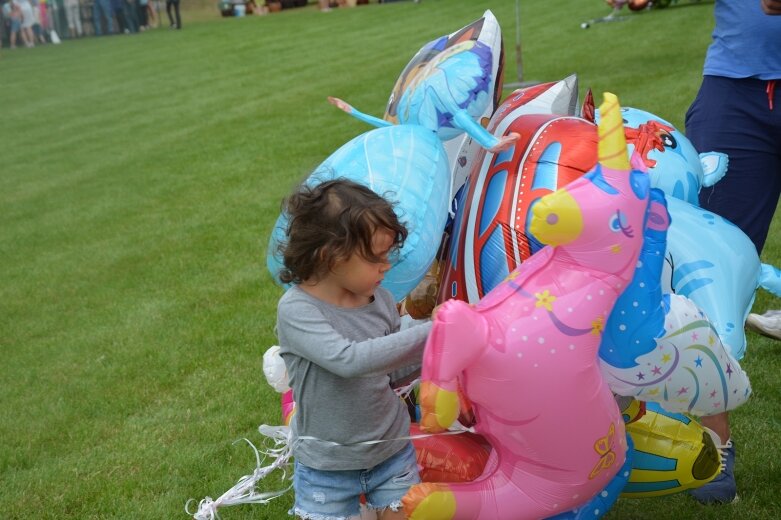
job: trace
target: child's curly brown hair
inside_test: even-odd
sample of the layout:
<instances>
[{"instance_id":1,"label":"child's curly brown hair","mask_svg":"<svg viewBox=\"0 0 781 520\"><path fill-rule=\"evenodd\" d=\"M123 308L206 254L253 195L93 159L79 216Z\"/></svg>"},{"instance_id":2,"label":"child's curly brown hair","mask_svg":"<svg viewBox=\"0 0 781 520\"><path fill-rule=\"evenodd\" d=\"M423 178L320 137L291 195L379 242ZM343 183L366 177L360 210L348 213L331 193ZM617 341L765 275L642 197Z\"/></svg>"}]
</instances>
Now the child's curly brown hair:
<instances>
[{"instance_id":1,"label":"child's curly brown hair","mask_svg":"<svg viewBox=\"0 0 781 520\"><path fill-rule=\"evenodd\" d=\"M278 247L284 264L278 276L283 283L300 283L307 280L316 280L329 272L337 261L346 260L353 254L358 254L368 261L375 262L384 260L375 255L372 249L373 235L380 229L388 229L394 236L392 250L401 248L407 237L408 231L395 214L392 204L367 187L346 179L335 179L312 186L301 185L283 203L283 211L288 215L287 240Z\"/></svg>"}]
</instances>

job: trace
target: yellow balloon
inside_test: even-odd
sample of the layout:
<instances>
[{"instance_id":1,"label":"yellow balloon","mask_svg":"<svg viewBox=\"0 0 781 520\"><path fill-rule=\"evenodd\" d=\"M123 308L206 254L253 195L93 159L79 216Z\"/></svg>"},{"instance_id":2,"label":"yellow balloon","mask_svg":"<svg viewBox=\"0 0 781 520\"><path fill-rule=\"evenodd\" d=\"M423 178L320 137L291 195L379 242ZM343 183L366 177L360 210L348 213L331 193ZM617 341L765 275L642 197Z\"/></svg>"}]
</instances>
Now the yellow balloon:
<instances>
[{"instance_id":1,"label":"yellow balloon","mask_svg":"<svg viewBox=\"0 0 781 520\"><path fill-rule=\"evenodd\" d=\"M721 465L721 456L710 435L696 420L682 414L667 412L653 403L648 403L646 413L638 420L626 425L626 429L634 443L635 450L631 474L621 496L629 498L641 498L667 495L702 486L717 476Z\"/></svg>"}]
</instances>

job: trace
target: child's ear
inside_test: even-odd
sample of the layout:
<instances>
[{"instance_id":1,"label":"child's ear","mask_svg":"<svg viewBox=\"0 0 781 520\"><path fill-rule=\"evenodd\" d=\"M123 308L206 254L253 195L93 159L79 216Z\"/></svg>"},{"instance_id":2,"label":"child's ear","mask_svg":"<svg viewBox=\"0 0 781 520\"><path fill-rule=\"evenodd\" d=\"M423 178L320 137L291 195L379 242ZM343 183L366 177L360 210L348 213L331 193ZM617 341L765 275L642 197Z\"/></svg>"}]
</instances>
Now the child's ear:
<instances>
[{"instance_id":1,"label":"child's ear","mask_svg":"<svg viewBox=\"0 0 781 520\"><path fill-rule=\"evenodd\" d=\"M315 250L314 257L316 262L320 265L325 267L324 272L327 273L331 271L335 263L343 259L341 254L332 246L328 245L323 245Z\"/></svg>"},{"instance_id":2,"label":"child's ear","mask_svg":"<svg viewBox=\"0 0 781 520\"><path fill-rule=\"evenodd\" d=\"M319 247L315 250L314 256L316 261L320 263L324 263L329 257L331 252L331 248L327 245Z\"/></svg>"}]
</instances>

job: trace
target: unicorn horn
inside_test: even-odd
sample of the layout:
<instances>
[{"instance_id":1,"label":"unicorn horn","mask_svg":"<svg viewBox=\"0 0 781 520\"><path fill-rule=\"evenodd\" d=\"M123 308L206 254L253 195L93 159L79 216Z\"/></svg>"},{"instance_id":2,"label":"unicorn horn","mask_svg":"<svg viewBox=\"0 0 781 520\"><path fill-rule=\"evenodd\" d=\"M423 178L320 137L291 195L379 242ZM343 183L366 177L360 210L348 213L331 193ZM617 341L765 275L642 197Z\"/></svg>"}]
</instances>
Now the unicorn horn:
<instances>
[{"instance_id":1,"label":"unicorn horn","mask_svg":"<svg viewBox=\"0 0 781 520\"><path fill-rule=\"evenodd\" d=\"M630 164L628 158L623 123L618 99L613 93L605 92L603 96L603 103L599 106L600 119L598 130L599 141L598 146L598 160L602 166L613 170L626 171L630 169Z\"/></svg>"}]
</instances>

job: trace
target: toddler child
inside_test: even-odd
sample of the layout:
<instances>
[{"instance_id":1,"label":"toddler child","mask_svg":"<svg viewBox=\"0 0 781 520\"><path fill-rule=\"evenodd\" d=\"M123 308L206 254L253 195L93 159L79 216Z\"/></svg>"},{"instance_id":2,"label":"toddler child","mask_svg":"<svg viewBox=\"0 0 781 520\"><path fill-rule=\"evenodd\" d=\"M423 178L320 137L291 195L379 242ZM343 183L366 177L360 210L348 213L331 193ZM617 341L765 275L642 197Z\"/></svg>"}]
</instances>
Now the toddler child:
<instances>
[{"instance_id":1,"label":"toddler child","mask_svg":"<svg viewBox=\"0 0 781 520\"><path fill-rule=\"evenodd\" d=\"M289 219L286 242L281 247L284 267L279 275L283 282L293 284L279 301L277 331L297 409L290 423L293 434L295 516L306 519L344 519L359 513L359 495L364 494L369 508L378 511L382 520L404 519L400 500L419 479L414 448L408 439L410 422L407 408L391 389L389 373L421 362L424 344L431 327L430 321L400 331L400 318L392 295L380 285L391 265L389 261L408 235L388 202L364 186L345 180L332 180L312 187L300 186L284 203Z\"/></svg>"}]
</instances>

